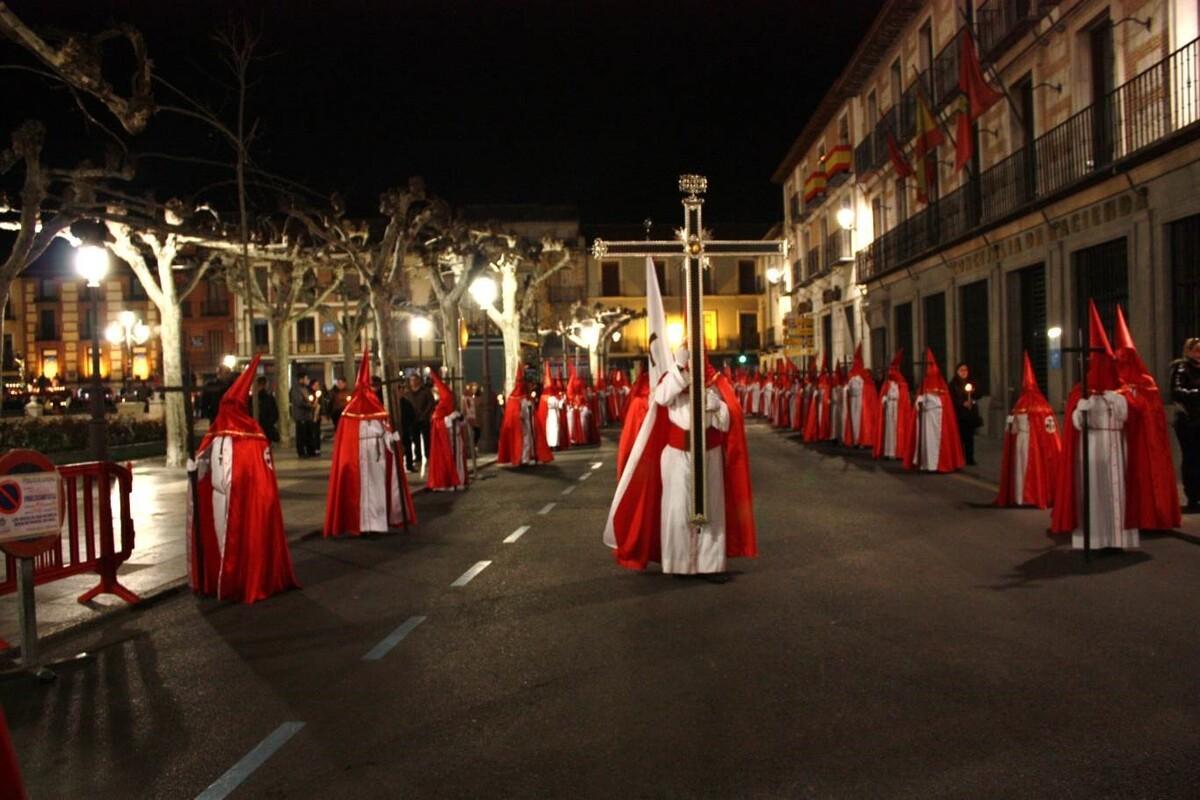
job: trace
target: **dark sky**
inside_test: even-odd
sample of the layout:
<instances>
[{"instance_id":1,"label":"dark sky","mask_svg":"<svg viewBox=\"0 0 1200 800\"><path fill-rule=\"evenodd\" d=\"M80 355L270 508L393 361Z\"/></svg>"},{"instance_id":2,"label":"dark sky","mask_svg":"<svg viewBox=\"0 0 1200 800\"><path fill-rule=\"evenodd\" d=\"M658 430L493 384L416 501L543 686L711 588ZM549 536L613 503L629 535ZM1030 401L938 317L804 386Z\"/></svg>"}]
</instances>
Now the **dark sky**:
<instances>
[{"instance_id":1,"label":"dark sky","mask_svg":"<svg viewBox=\"0 0 1200 800\"><path fill-rule=\"evenodd\" d=\"M578 206L585 222L637 222L647 216L672 224L679 212L675 182L679 172L700 171L710 176L709 215L726 221L771 223L782 215L779 193L769 176L869 24L880 1L724 0L709 2L501 2L322 0L253 2L153 0L25 2L9 3L30 24L94 31L113 20L129 21L144 31L159 73L218 104L229 96L213 77L222 73L210 35L231 19L246 19L262 30L265 59L258 65L250 112L261 119L262 135L254 155L265 167L319 189L343 191L361 211L370 211L379 192L413 174L425 175L431 189L457 205L485 203L568 203ZM187 150L201 133L190 124L159 120L140 148ZM21 114L40 114L43 101L69 107L63 96L37 92L37 84L7 72L5 97L20 99ZM12 46L4 45L5 61L21 58Z\"/></svg>"}]
</instances>

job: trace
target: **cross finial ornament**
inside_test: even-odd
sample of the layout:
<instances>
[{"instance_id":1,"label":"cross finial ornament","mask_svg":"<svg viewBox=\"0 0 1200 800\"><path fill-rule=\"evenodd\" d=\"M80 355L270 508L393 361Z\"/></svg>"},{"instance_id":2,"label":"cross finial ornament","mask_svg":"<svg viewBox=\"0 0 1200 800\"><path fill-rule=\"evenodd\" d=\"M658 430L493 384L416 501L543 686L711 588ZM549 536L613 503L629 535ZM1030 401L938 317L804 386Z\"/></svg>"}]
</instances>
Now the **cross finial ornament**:
<instances>
[{"instance_id":1,"label":"cross finial ornament","mask_svg":"<svg viewBox=\"0 0 1200 800\"><path fill-rule=\"evenodd\" d=\"M702 223L703 195L708 191L707 177L697 174L686 174L679 177L678 188L683 195L684 224L675 240L616 241L594 240L593 256L682 258L685 269L687 340L689 351L689 367L692 380L690 391L692 426L689 439L692 465L691 488L691 522L696 525L703 525L707 518L707 490L705 466L707 420L705 410L705 365L703 315L702 269L708 266L710 257L787 256L787 240L718 240L710 238Z\"/></svg>"}]
</instances>

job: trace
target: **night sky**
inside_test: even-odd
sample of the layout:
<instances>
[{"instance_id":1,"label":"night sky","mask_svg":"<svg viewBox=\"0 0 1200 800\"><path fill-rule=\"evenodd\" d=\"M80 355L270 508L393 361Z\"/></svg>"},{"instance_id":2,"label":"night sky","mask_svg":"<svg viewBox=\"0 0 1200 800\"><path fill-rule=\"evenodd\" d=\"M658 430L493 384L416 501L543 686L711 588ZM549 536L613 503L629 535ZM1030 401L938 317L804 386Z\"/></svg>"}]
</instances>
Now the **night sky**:
<instances>
[{"instance_id":1,"label":"night sky","mask_svg":"<svg viewBox=\"0 0 1200 800\"><path fill-rule=\"evenodd\" d=\"M25 2L9 4L30 25L97 31L112 20L129 21L144 31L158 72L214 105L229 101L211 34L232 19L247 20L262 32L265 59L257 65L250 112L260 119L261 135L252 154L263 167L325 192L340 190L359 213L370 213L381 190L418 173L453 204L560 203L576 205L586 223L657 221L673 223L679 211L675 181L680 172L699 171L710 176L709 214L726 221L769 224L781 216L780 194L770 175L867 28L880 2L799 0L716 2L433 2L344 0L250 2L153 0L125 2ZM64 94L41 91L36 80L6 72L5 130L20 116L55 117L71 109ZM157 118L148 134L134 142L135 149L229 156L193 123ZM185 174L161 163L144 165L143 180L160 183L211 181L212 175ZM79 115L54 129L57 147L78 140ZM4 42L4 61L23 61L19 50Z\"/></svg>"}]
</instances>

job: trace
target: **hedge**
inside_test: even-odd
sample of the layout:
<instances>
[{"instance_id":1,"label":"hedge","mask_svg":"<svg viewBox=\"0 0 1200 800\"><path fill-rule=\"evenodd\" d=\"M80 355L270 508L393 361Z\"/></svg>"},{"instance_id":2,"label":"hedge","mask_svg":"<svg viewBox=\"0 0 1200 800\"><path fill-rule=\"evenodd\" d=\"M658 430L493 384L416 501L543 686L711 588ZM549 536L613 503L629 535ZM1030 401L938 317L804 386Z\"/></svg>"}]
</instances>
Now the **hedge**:
<instances>
[{"instance_id":1,"label":"hedge","mask_svg":"<svg viewBox=\"0 0 1200 800\"><path fill-rule=\"evenodd\" d=\"M86 450L89 445L88 436L89 416L63 416L46 418L25 418L0 421L0 451L20 448L31 449L46 453ZM107 441L110 447L166 440L164 420L143 420L109 416Z\"/></svg>"}]
</instances>

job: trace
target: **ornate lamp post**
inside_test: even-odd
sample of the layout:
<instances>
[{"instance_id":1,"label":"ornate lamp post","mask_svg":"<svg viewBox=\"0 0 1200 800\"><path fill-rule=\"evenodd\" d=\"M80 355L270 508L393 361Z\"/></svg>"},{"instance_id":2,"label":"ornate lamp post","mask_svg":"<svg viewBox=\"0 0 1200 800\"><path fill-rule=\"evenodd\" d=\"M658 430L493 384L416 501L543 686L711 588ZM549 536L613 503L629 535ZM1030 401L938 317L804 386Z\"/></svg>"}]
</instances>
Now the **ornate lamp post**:
<instances>
[{"instance_id":1,"label":"ornate lamp post","mask_svg":"<svg viewBox=\"0 0 1200 800\"><path fill-rule=\"evenodd\" d=\"M130 379L133 366L133 347L143 345L150 337L151 333L150 329L133 311L123 310L118 315L118 319L107 327L105 331L105 337L110 344L121 346L123 363L123 394L128 395Z\"/></svg>"},{"instance_id":2,"label":"ornate lamp post","mask_svg":"<svg viewBox=\"0 0 1200 800\"><path fill-rule=\"evenodd\" d=\"M491 383L489 347L489 332L490 322L486 309L494 304L498 291L495 280L489 276L484 275L475 279L468 288L478 307L484 309L483 318L482 353L483 403L480 412L481 439L482 449L490 452L496 445L492 422L492 409L493 399Z\"/></svg>"},{"instance_id":3,"label":"ornate lamp post","mask_svg":"<svg viewBox=\"0 0 1200 800\"><path fill-rule=\"evenodd\" d=\"M414 316L410 318L409 325L410 334L416 338L418 342L418 360L419 364L423 363L423 339L428 336L432 328L432 323L427 317L421 316Z\"/></svg>"},{"instance_id":4,"label":"ornate lamp post","mask_svg":"<svg viewBox=\"0 0 1200 800\"><path fill-rule=\"evenodd\" d=\"M84 245L76 249L74 260L76 271L85 281L91 292L93 323L91 327L92 350L91 359L91 420L89 424L89 441L93 459L97 461L107 461L107 428L103 392L100 376L99 305L99 288L109 269L109 255L105 248L93 245Z\"/></svg>"}]
</instances>

